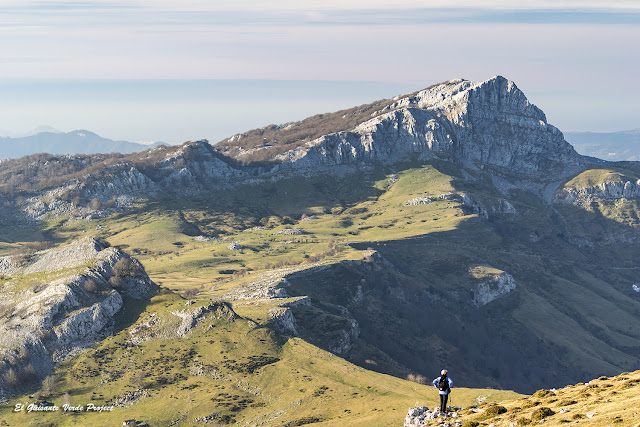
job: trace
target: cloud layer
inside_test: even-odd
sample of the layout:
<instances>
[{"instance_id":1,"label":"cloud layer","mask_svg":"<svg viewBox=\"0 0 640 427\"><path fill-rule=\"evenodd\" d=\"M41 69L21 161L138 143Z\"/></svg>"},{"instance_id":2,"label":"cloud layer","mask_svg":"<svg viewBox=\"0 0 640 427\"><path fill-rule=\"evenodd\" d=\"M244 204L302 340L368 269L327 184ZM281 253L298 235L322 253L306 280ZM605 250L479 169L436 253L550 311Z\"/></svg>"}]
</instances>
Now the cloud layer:
<instances>
[{"instance_id":1,"label":"cloud layer","mask_svg":"<svg viewBox=\"0 0 640 427\"><path fill-rule=\"evenodd\" d=\"M417 1L409 0L305 1L279 0L270 2L247 0L230 3L205 0L134 0L126 2L105 1L3 0L0 6L0 79L54 80L171 79L231 79L345 81L384 82L395 88L400 83L417 89L435 82L461 77L480 81L499 73L513 80L565 129L590 130L640 126L640 118L633 101L640 96L639 86L629 83L640 68L640 4L635 0L611 1L453 1ZM25 98L38 92L25 87ZM611 103L604 112L602 101Z\"/></svg>"}]
</instances>

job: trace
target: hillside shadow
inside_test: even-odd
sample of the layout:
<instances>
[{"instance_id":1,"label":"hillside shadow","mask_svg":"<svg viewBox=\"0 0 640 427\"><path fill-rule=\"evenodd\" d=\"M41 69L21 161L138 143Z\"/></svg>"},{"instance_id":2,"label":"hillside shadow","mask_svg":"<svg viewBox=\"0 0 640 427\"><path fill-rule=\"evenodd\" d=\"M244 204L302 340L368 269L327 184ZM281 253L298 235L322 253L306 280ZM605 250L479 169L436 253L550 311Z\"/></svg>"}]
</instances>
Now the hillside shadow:
<instances>
[{"instance_id":1,"label":"hillside shadow","mask_svg":"<svg viewBox=\"0 0 640 427\"><path fill-rule=\"evenodd\" d=\"M144 212L164 211L172 215L181 222L180 231L189 236L204 235L216 236L220 231L216 224L224 224L240 229L266 225L271 217L277 217L280 224L292 224L304 215L329 214L342 211L365 201L376 199L385 192L373 186L374 182L385 178L389 170L382 167L377 167L368 173L356 172L341 178L330 174L307 177L294 177L252 184L241 184L230 189L214 189L196 194L163 194L147 203ZM139 214L130 210L117 215L124 217ZM192 215L188 218L183 214L188 211L200 211L198 216Z\"/></svg>"},{"instance_id":2,"label":"hillside shadow","mask_svg":"<svg viewBox=\"0 0 640 427\"><path fill-rule=\"evenodd\" d=\"M446 366L467 386L507 388L529 393L541 388L555 387L640 368L640 294L632 290L631 285L640 281L640 270L637 266L638 240L629 239L630 234L638 237L638 229L603 216L601 210L586 211L573 205L547 206L529 194L517 192L508 199L516 209L516 214L491 213L487 219L473 218L461 222L455 230L435 232L407 239L350 244L358 250L375 249L391 264L382 273L360 272L360 277L352 283L342 283L354 292L360 285L366 303L355 305L348 300L331 302L345 304L360 324L362 340L378 348L411 370L429 377ZM472 303L479 281L471 277L470 270L478 265L502 270L513 276L517 289L482 307ZM484 182L470 182L459 177L453 180L455 190L473 195L486 202L491 198L504 198ZM385 319L369 307L384 307ZM449 167L439 169L450 175L455 172ZM617 243L610 236L626 236Z\"/></svg>"},{"instance_id":3,"label":"hillside shadow","mask_svg":"<svg viewBox=\"0 0 640 427\"><path fill-rule=\"evenodd\" d=\"M30 217L15 204L15 200L0 196L0 242L12 243L19 242L34 242L49 241L55 243L60 243L65 240L60 238L54 231L47 229L47 224L43 221L34 219Z\"/></svg>"}]
</instances>

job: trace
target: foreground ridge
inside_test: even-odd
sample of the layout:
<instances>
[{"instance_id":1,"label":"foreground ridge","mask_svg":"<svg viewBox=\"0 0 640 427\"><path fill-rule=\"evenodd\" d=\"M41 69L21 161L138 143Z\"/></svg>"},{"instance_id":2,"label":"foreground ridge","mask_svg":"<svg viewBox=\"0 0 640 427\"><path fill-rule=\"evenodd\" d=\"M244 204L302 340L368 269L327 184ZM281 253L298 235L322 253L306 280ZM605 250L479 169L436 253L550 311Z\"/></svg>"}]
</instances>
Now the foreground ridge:
<instances>
[{"instance_id":1,"label":"foreground ridge","mask_svg":"<svg viewBox=\"0 0 640 427\"><path fill-rule=\"evenodd\" d=\"M543 423L550 426L573 424L581 424L593 426L605 425L628 426L637 426L640 421L640 370L629 373L623 373L614 377L604 376L586 383L580 383L559 389L541 389L532 395L515 400L493 403L481 404L467 408L449 408L450 413L446 415L438 411L431 411L426 407L418 407L410 409L405 419L404 427L436 426L448 427L490 425L511 427Z\"/></svg>"}]
</instances>

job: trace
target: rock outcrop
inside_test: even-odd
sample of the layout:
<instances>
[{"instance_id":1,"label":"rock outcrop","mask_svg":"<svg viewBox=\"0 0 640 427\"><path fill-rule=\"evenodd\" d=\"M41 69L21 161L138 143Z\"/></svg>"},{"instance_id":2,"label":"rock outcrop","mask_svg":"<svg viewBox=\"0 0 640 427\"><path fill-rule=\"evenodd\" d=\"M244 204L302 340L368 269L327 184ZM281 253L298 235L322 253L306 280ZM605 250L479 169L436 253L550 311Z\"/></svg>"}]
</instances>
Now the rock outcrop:
<instances>
[{"instance_id":1,"label":"rock outcrop","mask_svg":"<svg viewBox=\"0 0 640 427\"><path fill-rule=\"evenodd\" d=\"M355 319L347 319L349 325L345 328L340 330L335 338L327 346L328 350L339 355L345 355L351 350L356 343L360 335L360 331L358 323Z\"/></svg>"},{"instance_id":2,"label":"rock outcrop","mask_svg":"<svg viewBox=\"0 0 640 427\"><path fill-rule=\"evenodd\" d=\"M280 307L269 310L269 316L274 327L277 332L283 335L288 336L298 336L298 329L296 320L290 308L286 307Z\"/></svg>"},{"instance_id":3,"label":"rock outcrop","mask_svg":"<svg viewBox=\"0 0 640 427\"><path fill-rule=\"evenodd\" d=\"M182 338L187 337L190 331L195 327L209 314L214 314L216 318L223 318L232 323L237 317L237 315L225 305L213 303L190 310L173 311L172 314L180 318L181 322L176 332L176 336Z\"/></svg>"},{"instance_id":4,"label":"rock outcrop","mask_svg":"<svg viewBox=\"0 0 640 427\"><path fill-rule=\"evenodd\" d=\"M68 181L62 185L36 195L26 200L25 211L30 218L41 219L49 214L58 215L69 215L75 218L90 218L98 212L102 214L129 207L134 200L152 197L158 193L160 186L154 182L147 176L128 163L106 167L100 176L88 174L84 177Z\"/></svg>"},{"instance_id":5,"label":"rock outcrop","mask_svg":"<svg viewBox=\"0 0 640 427\"><path fill-rule=\"evenodd\" d=\"M640 180L617 180L615 181L606 181L594 186L588 186L580 188L564 188L555 195L554 201L562 203L569 203L588 202L593 199L635 199L640 198Z\"/></svg>"},{"instance_id":6,"label":"rock outcrop","mask_svg":"<svg viewBox=\"0 0 640 427\"><path fill-rule=\"evenodd\" d=\"M456 411L459 408L448 407L450 412L444 413L437 410L432 411L427 407L421 406L410 409L405 417L404 423L404 427L417 427L430 426L453 427L461 427L463 424L463 420Z\"/></svg>"},{"instance_id":7,"label":"rock outcrop","mask_svg":"<svg viewBox=\"0 0 640 427\"><path fill-rule=\"evenodd\" d=\"M547 123L544 113L530 102L513 82L499 76L480 83L458 80L448 82L409 96L399 97L376 117L362 123L351 130L327 135L310 142L305 146L281 155L276 159L282 163L276 167L277 171L307 169L314 170L325 169L329 166L377 162L388 164L409 158L424 160L443 159L455 161L474 169L488 166L533 180L540 171L562 176L582 168L585 162L564 139L560 131Z\"/></svg>"},{"instance_id":8,"label":"rock outcrop","mask_svg":"<svg viewBox=\"0 0 640 427\"><path fill-rule=\"evenodd\" d=\"M409 206L415 206L429 204L435 201L448 200L460 200L461 198L459 195L451 193L442 194L437 196L431 197L422 196L414 198L402 204L406 207Z\"/></svg>"},{"instance_id":9,"label":"rock outcrop","mask_svg":"<svg viewBox=\"0 0 640 427\"><path fill-rule=\"evenodd\" d=\"M440 201L444 200L455 201L460 203L473 213L483 218L488 219L491 215L500 214L516 214L516 209L508 200L500 198L492 200L486 205L478 200L465 193L458 194L454 193L447 193L432 197L422 196L414 198L402 204L406 207L430 204L436 201Z\"/></svg>"},{"instance_id":10,"label":"rock outcrop","mask_svg":"<svg viewBox=\"0 0 640 427\"><path fill-rule=\"evenodd\" d=\"M36 383L51 372L56 364L78 353L111 333L115 325L115 317L123 306L123 298L143 299L151 296L158 288L148 277L139 263L124 253L114 248L108 248L92 238L85 238L60 248L49 249L35 253L32 259L23 265L18 265L9 257L0 258L0 272L11 277L2 287L3 301L0 310L0 399Z\"/></svg>"},{"instance_id":11,"label":"rock outcrop","mask_svg":"<svg viewBox=\"0 0 640 427\"><path fill-rule=\"evenodd\" d=\"M478 307L486 305L495 300L511 293L516 290L516 284L514 279L510 274L503 272L489 279L484 280L478 284L473 296L473 304Z\"/></svg>"},{"instance_id":12,"label":"rock outcrop","mask_svg":"<svg viewBox=\"0 0 640 427\"><path fill-rule=\"evenodd\" d=\"M30 218L41 219L51 215L56 216L68 215L72 218L90 218L94 216L100 216L130 207L133 201L153 197L161 191L180 189L184 192L191 193L203 190L213 185L226 187L236 182L236 177L249 175L229 164L230 159L223 160L221 155L205 140L186 143L179 147L166 148L162 147L127 157L132 161L103 167L95 172L73 179L53 188L38 192L24 201L23 209Z\"/></svg>"}]
</instances>

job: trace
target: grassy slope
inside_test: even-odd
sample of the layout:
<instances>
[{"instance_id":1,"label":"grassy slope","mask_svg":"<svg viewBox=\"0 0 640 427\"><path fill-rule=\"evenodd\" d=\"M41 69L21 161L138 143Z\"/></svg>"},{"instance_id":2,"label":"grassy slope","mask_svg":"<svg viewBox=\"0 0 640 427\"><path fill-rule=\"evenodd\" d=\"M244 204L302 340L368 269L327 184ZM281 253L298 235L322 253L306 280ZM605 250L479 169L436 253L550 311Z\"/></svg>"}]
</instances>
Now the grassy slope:
<instances>
[{"instance_id":1,"label":"grassy slope","mask_svg":"<svg viewBox=\"0 0 640 427\"><path fill-rule=\"evenodd\" d=\"M429 166L400 172L398 181L393 186L382 171L375 172L373 179L363 175L355 175L342 180L331 177L298 178L250 187L244 186L233 192L213 191L205 195L178 199L170 198L141 205L137 209L90 222L81 221L54 226L59 237L66 239L88 234L106 238L110 243L126 250L139 259L156 282L168 288L179 291L201 285L203 290L230 280L233 272L250 269L255 274L285 262L308 263L308 257L328 252L330 243L382 241L453 229L466 217L456 202L444 201L418 207L403 207L402 203L414 197L443 194L452 190L451 178ZM324 260L330 262L340 259L361 259L363 255L345 246L343 251ZM305 232L301 235L273 234L288 228L301 228ZM193 239L197 234L218 239L203 243ZM241 251L232 251L227 248L234 240L244 247ZM300 221L302 214L319 216L316 220ZM255 226L265 230L254 230Z\"/></svg>"},{"instance_id":2,"label":"grassy slope","mask_svg":"<svg viewBox=\"0 0 640 427\"><path fill-rule=\"evenodd\" d=\"M629 227L636 228L640 222L640 210L637 201L624 199L610 200L599 200L595 199L586 204L581 211L575 212L578 217L571 225L573 232L581 236L589 236L605 240L612 234L623 234L628 231ZM622 169L596 168L585 171L563 184L565 188L574 189L596 186L604 182L636 182L639 178L637 172ZM571 207L559 206L560 211L565 212L573 210Z\"/></svg>"},{"instance_id":3,"label":"grassy slope","mask_svg":"<svg viewBox=\"0 0 640 427\"><path fill-rule=\"evenodd\" d=\"M477 422L485 425L492 424L496 426L523 425L534 425L540 423L542 418L545 420L544 425L553 426L566 425L570 423L597 427L612 426L639 426L640 419L640 371L629 373L623 373L614 377L601 377L592 381L569 386L556 390L540 390L531 396L505 401L499 404L507 410L502 414L491 416L493 404L487 403L479 407L485 411L477 414L463 412L464 420Z\"/></svg>"},{"instance_id":4,"label":"grassy slope","mask_svg":"<svg viewBox=\"0 0 640 427\"><path fill-rule=\"evenodd\" d=\"M635 181L640 178L634 173L620 169L598 168L594 168L583 172L569 180L564 187L577 189L586 187L590 187L598 185L603 182L618 182Z\"/></svg>"},{"instance_id":5,"label":"grassy slope","mask_svg":"<svg viewBox=\"0 0 640 427\"><path fill-rule=\"evenodd\" d=\"M0 417L11 425L24 425L28 423L46 423L91 426L114 425L130 417L153 425L168 425L176 419L179 425L200 425L195 418L217 413L223 422L257 423L267 421L266 425L282 425L287 422L316 419L323 421L323 425L378 426L397 425L408 407L420 404L434 406L437 395L431 387L368 371L296 338L284 339L269 329L243 317L230 321L209 316L197 326L188 338L157 338L136 346L126 346L129 335L127 330L107 339L94 348L71 360L58 370L57 392L46 400L61 406L65 401L77 405L108 405L119 396L141 388L148 390L148 396L129 408L115 408L114 412L65 414L61 412L41 414L15 413L11 410L16 403L35 402L34 396L19 396L5 405ZM140 317L140 324L152 318L160 319L161 330L168 331L174 328L178 319L169 312L197 307L201 302L185 307L185 301L169 291L164 291L152 300ZM456 388L456 404L470 405L485 397L494 401L516 396L514 392ZM197 366L202 366L205 375L195 375Z\"/></svg>"},{"instance_id":6,"label":"grassy slope","mask_svg":"<svg viewBox=\"0 0 640 427\"><path fill-rule=\"evenodd\" d=\"M215 297L286 262L304 267L314 256L327 263L367 257L366 247L373 246L402 270L404 277L430 277L428 285L438 290L449 288L471 289L475 279L504 270L513 274L520 286L522 301L512 315L549 342L566 347L567 364L576 363L609 373L628 363L626 354L611 352L606 341L613 340L621 346L636 347L639 339L633 331L623 330L638 321L614 310L611 319L603 318L600 303L610 301L634 311L634 303L620 288L634 276L625 270L613 272L605 263L584 268L567 268L564 258L581 263L595 255L555 239L558 230L550 229L537 200L523 193L511 199L522 216L516 224L507 220L500 224L480 222L454 201L440 201L427 205L403 207L401 203L418 196L433 196L454 190L468 192L480 199L493 197L486 184L464 182L444 165L428 166L404 165L395 184L388 179L389 171L376 170L371 178L360 174L342 180L324 177L290 180L239 189L233 193L214 190L205 197L161 200L140 205L137 209L95 221L49 224L59 240L90 234L107 238L112 244L121 246L141 260L153 280L170 290L201 289L200 298ZM211 378L189 378L184 369L170 372L186 377L128 409L95 417L60 416L59 420L81 424L94 420L130 417L157 417L163 420L174 419L192 398L196 401L185 420L236 406L244 398L267 404L263 407L241 406L240 411L223 413L238 419L248 419L283 410L288 412L276 421L320 417L341 426L339 416L352 417L348 425L365 420L373 405L382 412L371 415L374 425L396 424L408 406L423 402L430 406L431 391L418 385L361 369L298 339L283 343L268 330L248 325L268 323L269 304L235 304L234 309L249 320L220 328L191 340L181 339L143 344L147 356L120 348L124 332L99 345L119 352L112 360L142 369L142 361L155 354L178 355L192 348L205 358L226 350L234 360L265 352L281 360L258 370L247 381L281 399L276 402L257 399L249 392L225 383L225 391ZM93 376L82 386L62 377L58 395L67 389L75 402L98 396L106 400L128 389L130 375L101 386ZM149 313L162 303L177 306L184 302L164 293L146 309ZM483 390L460 391L461 404L470 404ZM360 358L386 356L365 345ZM569 207L562 214L580 219L589 214ZM286 228L303 228L303 235L275 235ZM69 362L78 367L90 360L89 352ZM194 241L195 234L218 238L208 242ZM234 240L244 247L238 252L226 248ZM578 322L570 307L584 307ZM549 295L561 295L562 302L549 304ZM302 214L319 216L314 220L300 221ZM244 341L242 346L228 344L242 336ZM209 403L202 396L228 400ZM3 413L14 421L23 415ZM533 233L537 236L537 243L526 242ZM223 360L218 356L208 361L217 365ZM624 259L614 250L610 259ZM610 286L604 286L603 277L611 277ZM608 361L602 361L602 352L610 354ZM16 244L7 244L1 250L8 251ZM354 372L347 376L334 374L343 371ZM18 239L29 240L22 230ZM368 396L360 401L353 393ZM378 389L366 389L377 381ZM143 386L153 387L150 378ZM307 403L291 406L300 399ZM292 376L294 366L300 375ZM315 402L326 399L324 406Z\"/></svg>"}]
</instances>

